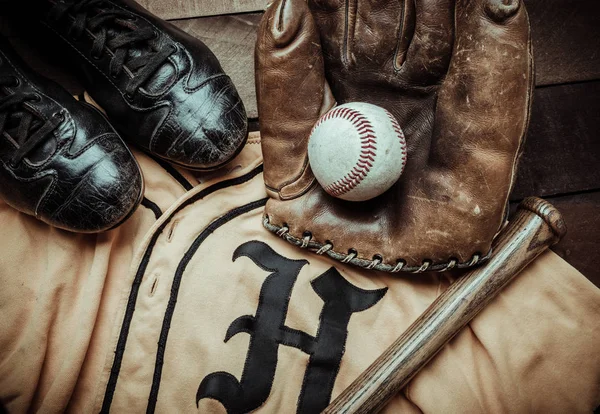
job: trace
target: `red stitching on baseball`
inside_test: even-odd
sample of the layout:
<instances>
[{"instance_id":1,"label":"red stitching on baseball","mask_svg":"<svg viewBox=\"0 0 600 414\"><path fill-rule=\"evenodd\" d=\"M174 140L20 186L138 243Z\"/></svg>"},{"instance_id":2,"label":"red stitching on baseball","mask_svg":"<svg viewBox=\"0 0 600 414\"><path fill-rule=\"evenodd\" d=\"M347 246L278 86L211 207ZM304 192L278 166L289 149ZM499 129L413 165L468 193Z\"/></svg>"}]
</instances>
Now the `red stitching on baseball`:
<instances>
[{"instance_id":1,"label":"red stitching on baseball","mask_svg":"<svg viewBox=\"0 0 600 414\"><path fill-rule=\"evenodd\" d=\"M385 110L386 115L387 115L391 122L394 130L396 133L399 139L402 148L403 158L405 161L406 159L407 151L406 146L406 142L404 134L397 120L396 119L389 111Z\"/></svg>"},{"instance_id":2,"label":"red stitching on baseball","mask_svg":"<svg viewBox=\"0 0 600 414\"><path fill-rule=\"evenodd\" d=\"M345 107L337 107L329 112L316 123L312 130L311 134L324 122L333 118L338 118L345 119L351 122L358 132L361 143L361 150L357 164L353 167L351 171L342 178L325 187L326 191L335 196L339 196L348 192L357 186L367 175L372 167L375 160L377 145L377 139L370 121L361 112Z\"/></svg>"}]
</instances>

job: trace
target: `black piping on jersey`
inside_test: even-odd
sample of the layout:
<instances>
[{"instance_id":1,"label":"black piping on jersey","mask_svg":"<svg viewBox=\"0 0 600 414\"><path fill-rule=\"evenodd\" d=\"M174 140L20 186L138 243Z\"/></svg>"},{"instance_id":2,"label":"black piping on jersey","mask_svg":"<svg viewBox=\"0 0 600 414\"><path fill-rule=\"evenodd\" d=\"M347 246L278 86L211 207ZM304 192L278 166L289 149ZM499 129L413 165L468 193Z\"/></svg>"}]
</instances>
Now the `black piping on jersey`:
<instances>
[{"instance_id":1,"label":"black piping on jersey","mask_svg":"<svg viewBox=\"0 0 600 414\"><path fill-rule=\"evenodd\" d=\"M177 181L178 181L187 192L195 187L176 169L171 164L166 161L159 158L151 154L148 154L149 156Z\"/></svg>"},{"instance_id":2,"label":"black piping on jersey","mask_svg":"<svg viewBox=\"0 0 600 414\"><path fill-rule=\"evenodd\" d=\"M200 246L212 233L225 224L234 219L244 214L264 206L269 198L264 198L234 209L215 220L198 235L178 265L171 288L171 293L163 321L161 332L159 337L153 381L148 401L147 413L154 413L156 405L160 384L167 339L176 304L182 278L187 266Z\"/></svg>"},{"instance_id":3,"label":"black piping on jersey","mask_svg":"<svg viewBox=\"0 0 600 414\"><path fill-rule=\"evenodd\" d=\"M115 356L106 388L101 413L108 413L113 399L128 337L130 327L134 312L140 285L151 257L153 249L160 235L176 214L191 204L219 190L230 187L240 185L249 181L259 174L263 172L263 166L262 164L251 171L240 177L222 181L204 189L180 205L161 225L153 235L136 273L129 296L124 317L115 352Z\"/></svg>"},{"instance_id":4,"label":"black piping on jersey","mask_svg":"<svg viewBox=\"0 0 600 414\"><path fill-rule=\"evenodd\" d=\"M163 213L159 206L145 197L143 197L141 204L144 207L152 211L154 214L157 220L161 217Z\"/></svg>"}]
</instances>

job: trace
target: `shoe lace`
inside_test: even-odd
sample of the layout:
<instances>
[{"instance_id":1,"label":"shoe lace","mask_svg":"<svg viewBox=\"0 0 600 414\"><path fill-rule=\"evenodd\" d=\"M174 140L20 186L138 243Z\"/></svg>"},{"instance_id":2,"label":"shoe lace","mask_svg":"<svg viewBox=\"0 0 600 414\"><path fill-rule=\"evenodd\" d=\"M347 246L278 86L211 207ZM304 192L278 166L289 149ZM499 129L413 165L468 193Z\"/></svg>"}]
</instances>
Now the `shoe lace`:
<instances>
[{"instance_id":1,"label":"shoe lace","mask_svg":"<svg viewBox=\"0 0 600 414\"><path fill-rule=\"evenodd\" d=\"M49 15L57 21L70 15L72 19L69 34L75 38L79 38L87 29L94 37L91 53L92 57L99 59L106 49L113 53L109 67L109 73L112 77L116 77L127 67L133 76L126 86L126 94L130 97L161 67L171 54L175 53L175 47L171 45L156 50L148 43L159 36L153 28L146 26L140 26L136 24L137 17L125 10L118 8L104 0L82 0L75 2L56 2Z\"/></svg>"},{"instance_id":2,"label":"shoe lace","mask_svg":"<svg viewBox=\"0 0 600 414\"><path fill-rule=\"evenodd\" d=\"M10 130L12 138L15 140L18 147L9 161L14 167L18 164L35 148L41 143L46 140L64 119L63 113L57 113L47 120L42 119L24 104L28 102L37 102L42 98L36 93L14 93L14 92L0 98L0 136L4 135L5 131ZM14 87L18 85L18 79L13 76L0 76L0 88L7 92L6 87Z\"/></svg>"}]
</instances>

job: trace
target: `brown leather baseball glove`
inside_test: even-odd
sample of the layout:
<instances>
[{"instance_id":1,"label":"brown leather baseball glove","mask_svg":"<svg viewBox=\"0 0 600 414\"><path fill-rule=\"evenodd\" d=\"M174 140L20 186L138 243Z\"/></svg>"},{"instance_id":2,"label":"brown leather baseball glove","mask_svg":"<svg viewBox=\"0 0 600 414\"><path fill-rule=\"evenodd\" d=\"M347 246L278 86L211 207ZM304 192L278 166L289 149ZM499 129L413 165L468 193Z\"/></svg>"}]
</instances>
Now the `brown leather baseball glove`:
<instances>
[{"instance_id":1,"label":"brown leather baseball glove","mask_svg":"<svg viewBox=\"0 0 600 414\"><path fill-rule=\"evenodd\" d=\"M276 0L267 10L260 26L256 51L256 73L264 162L265 182L271 199L267 204L264 225L291 243L354 265L386 271L420 272L473 266L489 257L492 241L505 222L508 198L529 119L533 74L529 22L522 0L307 0ZM363 202L350 202L331 197L317 183L308 164L307 147L309 133L319 117L337 104L358 101L369 102L386 108L397 118L406 135L409 156L404 173L392 188L378 198Z\"/></svg>"}]
</instances>

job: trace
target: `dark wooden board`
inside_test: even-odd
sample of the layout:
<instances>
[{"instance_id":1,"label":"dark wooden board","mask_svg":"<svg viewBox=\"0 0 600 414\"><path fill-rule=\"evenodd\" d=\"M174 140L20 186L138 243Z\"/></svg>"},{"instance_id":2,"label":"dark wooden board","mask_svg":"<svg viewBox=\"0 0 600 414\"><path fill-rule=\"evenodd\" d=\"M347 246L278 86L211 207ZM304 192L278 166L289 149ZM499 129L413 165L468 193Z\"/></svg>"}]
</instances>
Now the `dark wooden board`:
<instances>
[{"instance_id":1,"label":"dark wooden board","mask_svg":"<svg viewBox=\"0 0 600 414\"><path fill-rule=\"evenodd\" d=\"M521 199L529 195L546 196L600 189L600 81L586 83L538 88L535 92L529 131L523 155L520 161L516 182L511 199Z\"/></svg>"},{"instance_id":2,"label":"dark wooden board","mask_svg":"<svg viewBox=\"0 0 600 414\"><path fill-rule=\"evenodd\" d=\"M597 286L600 287L600 191L586 194L548 198L562 213L567 224L568 230L566 235L560 243L552 249L581 272Z\"/></svg>"},{"instance_id":3,"label":"dark wooden board","mask_svg":"<svg viewBox=\"0 0 600 414\"><path fill-rule=\"evenodd\" d=\"M591 282L600 288L600 191L588 193L545 198L550 202L560 211L567 225L567 233L563 239L551 249L559 255L588 278ZM514 212L519 202L514 201L511 205L511 210Z\"/></svg>"},{"instance_id":4,"label":"dark wooden board","mask_svg":"<svg viewBox=\"0 0 600 414\"><path fill-rule=\"evenodd\" d=\"M525 0L531 23L536 69L536 85L543 85L555 84L596 79L600 79L600 1L596 0Z\"/></svg>"},{"instance_id":5,"label":"dark wooden board","mask_svg":"<svg viewBox=\"0 0 600 414\"><path fill-rule=\"evenodd\" d=\"M264 10L267 6L270 0L136 0L143 6L155 14L165 19L180 19L194 17L210 16L217 15L232 14Z\"/></svg>"}]
</instances>

